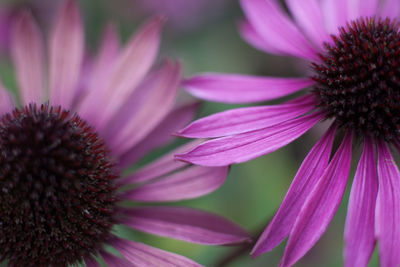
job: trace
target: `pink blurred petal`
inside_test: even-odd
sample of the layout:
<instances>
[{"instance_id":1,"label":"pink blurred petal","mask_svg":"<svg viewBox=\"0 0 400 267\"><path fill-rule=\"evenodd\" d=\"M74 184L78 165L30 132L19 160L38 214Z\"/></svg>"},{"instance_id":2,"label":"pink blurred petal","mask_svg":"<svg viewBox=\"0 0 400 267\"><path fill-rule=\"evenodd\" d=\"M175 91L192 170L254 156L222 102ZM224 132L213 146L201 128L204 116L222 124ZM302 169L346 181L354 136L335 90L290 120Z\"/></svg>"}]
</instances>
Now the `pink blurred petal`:
<instances>
[{"instance_id":1,"label":"pink blurred petal","mask_svg":"<svg viewBox=\"0 0 400 267\"><path fill-rule=\"evenodd\" d=\"M384 142L380 141L377 146L378 154L378 173L379 185L376 209L375 225L376 235L379 245L380 262L382 267L395 267L400 266L400 213L400 173L392 156L389 150Z\"/></svg>"},{"instance_id":2,"label":"pink blurred petal","mask_svg":"<svg viewBox=\"0 0 400 267\"><path fill-rule=\"evenodd\" d=\"M351 163L352 141L352 134L348 133L326 169L324 173L306 200L297 218L289 237L285 252L279 267L291 266L294 264L310 250L319 239L325 231L337 210L339 206L345 190L348 178Z\"/></svg>"},{"instance_id":3,"label":"pink blurred petal","mask_svg":"<svg viewBox=\"0 0 400 267\"><path fill-rule=\"evenodd\" d=\"M236 244L250 241L250 237L243 229L220 216L210 213L184 207L142 207L130 209L127 213L128 218L123 223L140 231L161 236L168 237L193 243L209 245L221 245Z\"/></svg>"},{"instance_id":4,"label":"pink blurred petal","mask_svg":"<svg viewBox=\"0 0 400 267\"><path fill-rule=\"evenodd\" d=\"M42 37L38 27L32 16L28 11L23 11L17 18L13 28L12 41L12 45L11 45L13 61L15 65L18 84L19 86L22 103L25 105L31 103L31 102L40 103L44 100L45 95L44 76L44 46Z\"/></svg>"},{"instance_id":5,"label":"pink blurred petal","mask_svg":"<svg viewBox=\"0 0 400 267\"><path fill-rule=\"evenodd\" d=\"M319 61L319 59L315 50L291 20L284 12L279 5L276 0L241 0L240 2L247 18L254 28L268 45L274 48L272 52L280 50L280 54L285 54L306 59L308 60Z\"/></svg>"},{"instance_id":6,"label":"pink blurred petal","mask_svg":"<svg viewBox=\"0 0 400 267\"><path fill-rule=\"evenodd\" d=\"M337 34L339 31L339 27L343 26L344 27L348 21L348 14L347 5L348 0L322 0L321 5L323 13L323 17L325 18L325 23L327 30L329 34Z\"/></svg>"},{"instance_id":7,"label":"pink blurred petal","mask_svg":"<svg viewBox=\"0 0 400 267\"><path fill-rule=\"evenodd\" d=\"M354 20L361 17L368 17L375 16L377 12L378 8L379 0L367 0L369 1L361 0L351 0L349 1L348 2L348 20Z\"/></svg>"},{"instance_id":8,"label":"pink blurred petal","mask_svg":"<svg viewBox=\"0 0 400 267\"><path fill-rule=\"evenodd\" d=\"M400 2L397 0L385 0L383 4L381 5L379 10L378 13L380 16L384 18L387 17L394 19L398 17L400 13Z\"/></svg>"},{"instance_id":9,"label":"pink blurred petal","mask_svg":"<svg viewBox=\"0 0 400 267\"><path fill-rule=\"evenodd\" d=\"M329 161L333 142L336 131L336 127L332 126L311 150L303 162L296 175L278 211L273 219L258 240L251 253L254 257L271 250L284 240L288 236L305 201L323 174Z\"/></svg>"},{"instance_id":10,"label":"pink blurred petal","mask_svg":"<svg viewBox=\"0 0 400 267\"><path fill-rule=\"evenodd\" d=\"M85 257L84 261L86 266L87 267L101 267L101 266L93 257L89 256L90 257ZM111 267L111 265L109 266Z\"/></svg>"},{"instance_id":11,"label":"pink blurred petal","mask_svg":"<svg viewBox=\"0 0 400 267\"><path fill-rule=\"evenodd\" d=\"M15 106L14 102L15 103L14 99L9 91L4 87L3 83L0 78L0 116L4 114L12 111L12 108L13 110Z\"/></svg>"},{"instance_id":12,"label":"pink blurred petal","mask_svg":"<svg viewBox=\"0 0 400 267\"><path fill-rule=\"evenodd\" d=\"M49 52L50 50L49 59L50 68L49 73L50 100L52 105L61 105L67 109L71 106L73 98L78 88L79 76L82 66L84 47L84 33L81 18L77 4L75 0L67 0L57 15L58 20L56 22L50 36Z\"/></svg>"},{"instance_id":13,"label":"pink blurred petal","mask_svg":"<svg viewBox=\"0 0 400 267\"><path fill-rule=\"evenodd\" d=\"M206 166L224 166L232 164L244 162L272 152L286 145L299 137L311 128L325 116L320 113L316 113L263 129L257 130L250 132L227 137L220 138L205 142L194 149L184 154L175 155L177 159L196 164Z\"/></svg>"},{"instance_id":14,"label":"pink blurred petal","mask_svg":"<svg viewBox=\"0 0 400 267\"><path fill-rule=\"evenodd\" d=\"M191 260L179 255L161 250L153 247L148 246L144 244L126 240L118 239L112 242L112 244L133 266L160 267L200 267L200 265Z\"/></svg>"},{"instance_id":15,"label":"pink blurred petal","mask_svg":"<svg viewBox=\"0 0 400 267\"><path fill-rule=\"evenodd\" d=\"M219 137L248 132L276 125L283 122L294 119L312 110L315 106L315 101L313 96L307 95L308 96L298 98L285 104L277 105L253 107L239 108L218 113L200 119L192 123L177 133L179 136L191 138L204 138Z\"/></svg>"},{"instance_id":16,"label":"pink blurred petal","mask_svg":"<svg viewBox=\"0 0 400 267\"><path fill-rule=\"evenodd\" d=\"M375 157L374 152L374 141L366 137L364 140L364 149L360 160L357 169L352 185L346 220L345 235L345 245L344 255L345 267L362 267L367 266L374 249L375 245L374 225L376 200L378 189L378 181Z\"/></svg>"},{"instance_id":17,"label":"pink blurred petal","mask_svg":"<svg viewBox=\"0 0 400 267\"><path fill-rule=\"evenodd\" d=\"M273 47L269 46L268 43L264 42L263 38L258 34L254 28L247 20L242 20L244 21L239 22L238 26L239 32L242 38L251 45L256 48L264 52L268 53L279 54L280 52Z\"/></svg>"},{"instance_id":18,"label":"pink blurred petal","mask_svg":"<svg viewBox=\"0 0 400 267\"><path fill-rule=\"evenodd\" d=\"M166 176L161 179L151 183L140 186L126 193L124 198L136 201L149 202L155 202L178 201L186 199L190 199L202 196L212 192L219 188L224 183L228 173L228 167L214 167L192 166L180 171Z\"/></svg>"},{"instance_id":19,"label":"pink blurred petal","mask_svg":"<svg viewBox=\"0 0 400 267\"><path fill-rule=\"evenodd\" d=\"M203 74L203 75L192 77L191 79L184 81L183 86L188 91L195 96L207 100L229 103L245 103L258 102L276 99L296 92L314 84L313 80L306 78L286 78L264 77L234 74Z\"/></svg>"},{"instance_id":20,"label":"pink blurred petal","mask_svg":"<svg viewBox=\"0 0 400 267\"><path fill-rule=\"evenodd\" d=\"M133 266L132 263L125 259L111 254L107 252L103 251L100 253L102 257L107 264L108 267L131 267ZM99 264L98 266L100 266Z\"/></svg>"}]
</instances>

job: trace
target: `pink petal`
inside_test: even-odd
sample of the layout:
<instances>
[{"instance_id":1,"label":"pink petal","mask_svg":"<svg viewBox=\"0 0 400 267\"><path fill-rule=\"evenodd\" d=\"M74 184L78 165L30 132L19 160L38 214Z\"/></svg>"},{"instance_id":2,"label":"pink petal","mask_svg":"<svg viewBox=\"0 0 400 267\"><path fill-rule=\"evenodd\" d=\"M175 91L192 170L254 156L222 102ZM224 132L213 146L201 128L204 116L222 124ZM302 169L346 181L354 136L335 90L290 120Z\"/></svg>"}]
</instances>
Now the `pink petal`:
<instances>
[{"instance_id":1,"label":"pink petal","mask_svg":"<svg viewBox=\"0 0 400 267\"><path fill-rule=\"evenodd\" d=\"M400 214L400 173L391 154L386 145L382 141L378 143L378 170L379 186L376 210L376 224L375 226L376 234L379 244L379 248L380 262L382 267L395 267L400 266Z\"/></svg>"},{"instance_id":2,"label":"pink petal","mask_svg":"<svg viewBox=\"0 0 400 267\"><path fill-rule=\"evenodd\" d=\"M86 257L84 260L86 267L101 267L101 266L93 257L89 256L90 257ZM112 266L111 264L110 267Z\"/></svg>"},{"instance_id":3,"label":"pink petal","mask_svg":"<svg viewBox=\"0 0 400 267\"><path fill-rule=\"evenodd\" d=\"M244 162L272 152L286 145L299 137L315 125L319 121L324 117L321 113L315 113L294 120L282 123L278 125L250 132L227 137L220 138L205 142L194 149L184 154L175 155L177 159L196 164L206 166L224 166L236 163Z\"/></svg>"},{"instance_id":4,"label":"pink petal","mask_svg":"<svg viewBox=\"0 0 400 267\"><path fill-rule=\"evenodd\" d=\"M138 230L143 231L148 233L190 242L194 243L210 245L221 245L236 244L251 241L248 235L243 229L222 217L207 212L183 207L143 207L139 208L134 208L126 212L129 217L123 223Z\"/></svg>"},{"instance_id":5,"label":"pink petal","mask_svg":"<svg viewBox=\"0 0 400 267\"><path fill-rule=\"evenodd\" d=\"M261 236L252 251L254 257L271 250L284 240L288 236L299 213L303 204L316 184L319 180L324 172L329 161L333 142L336 131L336 127L332 126L311 150L303 162L296 175L281 206L275 216Z\"/></svg>"},{"instance_id":6,"label":"pink petal","mask_svg":"<svg viewBox=\"0 0 400 267\"><path fill-rule=\"evenodd\" d=\"M376 199L378 190L378 181L374 151L374 142L369 138L364 138L364 148L352 185L346 221L345 234L345 240L346 244L344 252L345 266L350 267L362 267L367 266L374 249L375 245L374 224Z\"/></svg>"},{"instance_id":7,"label":"pink petal","mask_svg":"<svg viewBox=\"0 0 400 267\"><path fill-rule=\"evenodd\" d=\"M198 120L192 123L177 133L179 136L191 138L206 138L226 136L236 134L247 132L276 125L283 122L294 119L312 110L315 106L315 102L313 96L307 95L281 105L276 105L255 107L239 108L211 115Z\"/></svg>"},{"instance_id":8,"label":"pink petal","mask_svg":"<svg viewBox=\"0 0 400 267\"><path fill-rule=\"evenodd\" d=\"M297 262L319 239L324 232L339 206L345 190L351 163L352 138L352 134L347 134L332 160L306 200L298 216L291 232L280 267L291 266Z\"/></svg>"},{"instance_id":9,"label":"pink petal","mask_svg":"<svg viewBox=\"0 0 400 267\"><path fill-rule=\"evenodd\" d=\"M276 99L296 92L314 84L313 80L306 78L285 78L263 77L233 74L203 74L184 81L183 86L188 91L195 96L207 100L229 103L245 103L258 102Z\"/></svg>"},{"instance_id":10,"label":"pink petal","mask_svg":"<svg viewBox=\"0 0 400 267\"><path fill-rule=\"evenodd\" d=\"M144 244L127 240L118 239L112 242L112 244L125 258L135 266L158 267L200 267L200 265L191 260L179 255L161 250L153 247L148 246Z\"/></svg>"},{"instance_id":11,"label":"pink petal","mask_svg":"<svg viewBox=\"0 0 400 267\"><path fill-rule=\"evenodd\" d=\"M379 15L384 18L387 17L391 18L393 19L398 17L400 13L400 2L397 0L386 0L380 8L378 12Z\"/></svg>"},{"instance_id":12,"label":"pink petal","mask_svg":"<svg viewBox=\"0 0 400 267\"><path fill-rule=\"evenodd\" d=\"M375 16L377 12L378 8L379 0L367 0L369 1L361 0L350 0L352 1L348 1L348 20L354 20L360 17L368 17Z\"/></svg>"},{"instance_id":13,"label":"pink petal","mask_svg":"<svg viewBox=\"0 0 400 267\"><path fill-rule=\"evenodd\" d=\"M274 48L274 50L270 52L280 51L280 53L315 61L318 61L319 59L315 50L310 44L296 26L284 12L279 5L276 0L241 0L240 2L247 18L266 43Z\"/></svg>"},{"instance_id":14,"label":"pink petal","mask_svg":"<svg viewBox=\"0 0 400 267\"><path fill-rule=\"evenodd\" d=\"M119 166L123 168L132 164L149 152L154 149L168 143L173 140L174 137L170 134L181 128L188 123L193 119L197 110L199 106L198 102L192 103L183 105L172 110L156 128L155 128L143 139L136 145L132 147L129 151L125 152L120 158L119 162Z\"/></svg>"},{"instance_id":15,"label":"pink petal","mask_svg":"<svg viewBox=\"0 0 400 267\"><path fill-rule=\"evenodd\" d=\"M4 87L3 83L0 78L0 115L2 115L6 113L11 112L12 110L15 106L14 104L15 102L10 92Z\"/></svg>"},{"instance_id":16,"label":"pink petal","mask_svg":"<svg viewBox=\"0 0 400 267\"><path fill-rule=\"evenodd\" d=\"M123 258L118 257L107 252L103 251L100 253L102 257L107 264L108 267L131 267L133 266L132 263L127 260ZM99 264L98 266L100 266Z\"/></svg>"},{"instance_id":17,"label":"pink petal","mask_svg":"<svg viewBox=\"0 0 400 267\"><path fill-rule=\"evenodd\" d=\"M16 70L22 103L25 105L31 102L40 103L44 100L45 94L45 89L43 80L44 78L44 48L42 36L32 16L28 11L23 11L18 17L13 27L12 42L11 49L12 47L12 55Z\"/></svg>"},{"instance_id":18,"label":"pink petal","mask_svg":"<svg viewBox=\"0 0 400 267\"><path fill-rule=\"evenodd\" d=\"M84 46L84 32L80 15L77 4L75 0L66 0L57 16L58 20L56 22L50 36L50 43L49 47L50 51L50 71L49 75L50 99L52 105L61 105L65 108L69 108L76 92L83 58Z\"/></svg>"},{"instance_id":19,"label":"pink petal","mask_svg":"<svg viewBox=\"0 0 400 267\"><path fill-rule=\"evenodd\" d=\"M348 17L347 2L349 0L322 0L321 5L323 13L323 17L325 18L325 23L328 33L333 34L337 34L339 31L339 27L343 26L344 27L348 21Z\"/></svg>"},{"instance_id":20,"label":"pink petal","mask_svg":"<svg viewBox=\"0 0 400 267\"><path fill-rule=\"evenodd\" d=\"M124 198L137 201L150 202L181 201L179 200L190 199L202 196L214 191L220 187L224 182L228 173L228 167L214 167L192 166L188 168L167 176L150 184L143 185L127 192Z\"/></svg>"}]
</instances>

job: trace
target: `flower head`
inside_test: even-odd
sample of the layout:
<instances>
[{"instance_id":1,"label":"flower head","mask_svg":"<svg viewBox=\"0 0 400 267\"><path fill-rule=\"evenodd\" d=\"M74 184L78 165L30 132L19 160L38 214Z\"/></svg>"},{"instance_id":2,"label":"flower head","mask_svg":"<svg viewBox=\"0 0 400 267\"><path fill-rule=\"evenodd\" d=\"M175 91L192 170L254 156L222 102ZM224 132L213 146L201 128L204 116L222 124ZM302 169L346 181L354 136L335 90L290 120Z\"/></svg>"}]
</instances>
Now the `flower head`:
<instances>
[{"instance_id":1,"label":"flower head","mask_svg":"<svg viewBox=\"0 0 400 267\"><path fill-rule=\"evenodd\" d=\"M145 206L126 207L121 201L148 202L167 202L195 198L214 191L225 181L228 167L210 167L192 166L173 160L173 154L184 151L195 144L185 145L131 173L125 174L125 169L153 149L172 141L170 133L188 123L194 115L198 103L190 103L174 107L180 76L180 64L168 60L160 67L151 69L158 52L162 19L155 18L145 24L126 46L121 47L112 26L107 29L97 56L84 58L84 37L81 19L76 2L68 0L62 5L50 35L48 53L46 57L41 34L29 12L22 12L14 24L12 38L12 55L16 70L21 106L1 85L0 92L0 189L0 259L5 260L12 266L64 266L85 262L87 266L100 266L94 258L100 256L111 266L200 266L187 258L136 242L118 238L113 227L120 224L145 232L201 244L218 245L236 243L249 240L247 234L239 227L221 217L202 211L183 207ZM123 257L107 252L107 245L116 248Z\"/></svg>"},{"instance_id":2,"label":"flower head","mask_svg":"<svg viewBox=\"0 0 400 267\"><path fill-rule=\"evenodd\" d=\"M400 224L397 223L400 217L400 174L388 147L400 149L400 74L398 66L400 52L399 1L357 0L285 0L292 17L288 16L276 0L242 0L241 4L247 19L240 24L240 32L245 39L258 49L274 54L294 56L309 61L311 72L310 77L298 78L260 77L234 74L206 74L194 77L183 83L188 91L201 98L231 103L245 103L272 100L298 92L304 92L301 96L282 104L234 109L200 119L177 133L182 136L196 138L212 138L187 153L176 155L178 159L205 166L222 166L243 162L274 151L295 140L322 120L330 120L331 126L309 153L300 167L278 212L259 239L252 252L254 257L272 249L289 236L281 266L291 266L307 253L323 234L338 208L345 190L350 168L352 148L352 141L355 137L363 143L363 152L358 164L352 187L345 230L345 266L366 266L378 241L381 265L393 267L400 265ZM345 133L342 143L331 159L332 144L338 131Z\"/></svg>"}]
</instances>

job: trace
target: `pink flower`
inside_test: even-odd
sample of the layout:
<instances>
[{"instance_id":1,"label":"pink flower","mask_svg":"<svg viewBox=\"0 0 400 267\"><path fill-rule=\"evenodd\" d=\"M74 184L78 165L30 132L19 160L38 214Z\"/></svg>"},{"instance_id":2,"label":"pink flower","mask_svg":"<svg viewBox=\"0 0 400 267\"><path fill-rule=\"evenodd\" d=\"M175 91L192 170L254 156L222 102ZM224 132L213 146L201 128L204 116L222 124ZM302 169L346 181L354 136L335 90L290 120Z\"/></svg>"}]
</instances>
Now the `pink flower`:
<instances>
[{"instance_id":1,"label":"pink flower","mask_svg":"<svg viewBox=\"0 0 400 267\"><path fill-rule=\"evenodd\" d=\"M0 88L0 152L0 258L13 266L64 266L84 261L87 266L99 266L94 257L100 256L111 266L200 266L187 258L140 243L119 238L113 232L113 226L120 224L148 233L205 245L222 245L249 241L248 235L241 228L219 216L199 210L176 206L152 206L139 204L170 202L198 197L216 190L225 180L228 168L193 166L174 160L172 154L184 151L195 144L185 145L132 172L125 170L152 150L172 141L170 134L192 120L198 104L193 103L174 106L181 73L180 64L169 60L156 69L151 69L158 53L162 20L155 18L146 23L128 43L122 47L112 27L107 29L97 56L83 63L84 49L84 36L81 18L75 0L67 0L61 7L50 35L47 52L41 34L29 11L21 13L14 24L12 38L12 57L15 65L21 108L4 87ZM104 249L108 246L114 247L123 257L111 254ZM122 205L122 201L135 202L134 206Z\"/></svg>"},{"instance_id":2,"label":"pink flower","mask_svg":"<svg viewBox=\"0 0 400 267\"><path fill-rule=\"evenodd\" d=\"M235 74L203 74L183 82L186 89L194 95L204 99L229 103L241 103L260 102L280 98L298 92L303 94L283 104L233 109L200 119L177 133L181 136L195 138L212 138L188 152L175 156L181 160L203 166L223 166L247 161L274 151L292 142L322 120L330 120L331 126L312 149L300 167L278 212L259 239L252 252L254 257L271 250L288 237L288 241L280 266L292 266L309 251L324 233L340 204L347 182L350 168L353 137L357 138L364 146L352 186L346 223L344 256L345 266L367 266L377 240L382 267L398 267L400 263L400 173L388 147L398 148L394 153L398 155L400 136L400 39L398 19L400 10L400 1L356 0L285 0L291 16L287 15L276 0L240 0L247 19L240 24L240 31L243 37L256 48L269 53L298 57L309 62L312 73L311 77L293 78L259 77ZM342 144L331 158L332 143L337 132L345 133Z\"/></svg>"}]
</instances>

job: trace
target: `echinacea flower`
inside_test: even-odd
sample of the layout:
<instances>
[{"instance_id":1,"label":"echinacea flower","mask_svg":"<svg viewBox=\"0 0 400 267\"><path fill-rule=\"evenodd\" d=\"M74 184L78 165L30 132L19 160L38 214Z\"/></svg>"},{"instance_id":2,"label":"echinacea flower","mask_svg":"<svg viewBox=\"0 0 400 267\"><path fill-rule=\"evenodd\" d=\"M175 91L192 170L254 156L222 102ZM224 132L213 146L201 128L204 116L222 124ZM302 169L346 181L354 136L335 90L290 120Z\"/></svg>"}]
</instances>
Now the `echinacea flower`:
<instances>
[{"instance_id":1,"label":"echinacea flower","mask_svg":"<svg viewBox=\"0 0 400 267\"><path fill-rule=\"evenodd\" d=\"M126 175L122 172L151 150L171 141L170 133L189 122L194 115L197 103L184 104L173 108L180 79L180 64L168 61L156 70L150 70L158 52L162 19L155 18L141 28L125 47L121 47L113 29L108 27L97 56L83 66L84 37L81 19L76 2L68 0L62 5L50 35L48 54L46 58L41 34L29 12L21 12L13 27L12 54L16 70L21 106L17 105L4 87L0 88L0 189L0 259L7 261L10 266L66 266L85 262L87 266L100 266L96 259L101 256L109 266L201 266L187 258L140 243L120 238L113 230L115 225L124 225L144 232L201 244L218 245L245 242L249 238L241 228L219 216L199 210L176 206L144 206L139 203L176 201L198 197L217 189L226 179L227 167L210 167L192 166L173 160L173 153L184 150L192 144L186 145ZM109 247L114 247L121 255L110 253ZM128 201L136 205L124 205Z\"/></svg>"},{"instance_id":2,"label":"echinacea flower","mask_svg":"<svg viewBox=\"0 0 400 267\"><path fill-rule=\"evenodd\" d=\"M177 133L181 136L195 138L212 138L188 152L177 156L181 160L204 166L221 166L244 162L277 150L298 138L319 122L325 120L330 121L331 126L312 149L300 167L279 210L257 242L252 252L254 257L270 250L289 237L280 266L292 266L309 251L325 231L338 208L343 196L348 179L351 162L352 142L355 137L364 146L353 181L346 222L344 256L345 266L354 267L367 265L377 242L382 267L399 267L400 260L400 173L391 153L398 155L400 147L400 28L398 18L400 14L400 1L394 0L381 1L375 0L285 0L291 15L287 15L276 0L241 0L241 5L248 19L239 25L242 36L257 48L270 53L298 57L309 62L310 68L309 77L300 78L259 77L234 74L203 74L183 82L188 91L203 99L232 103L243 103L267 101L299 92L304 94L282 104L234 109L200 119ZM345 134L342 143L331 159L332 142L338 132Z\"/></svg>"}]
</instances>

